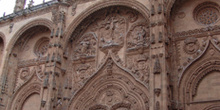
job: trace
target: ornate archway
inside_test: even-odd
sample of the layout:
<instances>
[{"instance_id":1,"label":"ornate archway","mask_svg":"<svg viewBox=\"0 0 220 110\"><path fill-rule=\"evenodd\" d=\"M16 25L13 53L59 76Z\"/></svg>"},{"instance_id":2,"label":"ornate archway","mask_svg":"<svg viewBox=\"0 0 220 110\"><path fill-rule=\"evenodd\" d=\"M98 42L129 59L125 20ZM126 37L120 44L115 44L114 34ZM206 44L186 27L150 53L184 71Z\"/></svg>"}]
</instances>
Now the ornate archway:
<instances>
[{"instance_id":1,"label":"ornate archway","mask_svg":"<svg viewBox=\"0 0 220 110\"><path fill-rule=\"evenodd\" d=\"M208 41L207 41L205 49L202 53L184 68L179 80L179 99L183 104L182 108L188 110L194 109L200 107L202 110L202 107L207 106L207 104L212 104L218 102L219 98L218 93L218 89L220 89L220 86L216 85L219 81L216 78L220 77L220 69L219 71L220 65L220 60L218 56L219 55L220 55L219 49L211 39L212 38L210 36Z\"/></svg>"},{"instance_id":2,"label":"ornate archway","mask_svg":"<svg viewBox=\"0 0 220 110\"><path fill-rule=\"evenodd\" d=\"M127 110L148 110L149 108L149 98L148 100L149 95L148 90L143 84L136 80L134 75L127 70L122 67L118 64L116 62L112 57L111 53L110 52L108 56L105 60L105 64L104 62L101 67L92 75L91 79L88 80L82 88L73 95L68 106L68 110L95 110L99 109L106 110L122 110L120 109Z\"/></svg>"}]
</instances>

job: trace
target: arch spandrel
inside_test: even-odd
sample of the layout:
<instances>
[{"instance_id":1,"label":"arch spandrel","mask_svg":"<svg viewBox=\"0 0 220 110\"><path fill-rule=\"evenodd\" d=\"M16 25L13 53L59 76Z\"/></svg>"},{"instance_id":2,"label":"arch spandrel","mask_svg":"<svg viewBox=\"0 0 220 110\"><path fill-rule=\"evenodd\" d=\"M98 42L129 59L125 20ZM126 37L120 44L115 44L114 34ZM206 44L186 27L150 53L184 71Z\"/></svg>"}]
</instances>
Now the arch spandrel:
<instances>
[{"instance_id":1,"label":"arch spandrel","mask_svg":"<svg viewBox=\"0 0 220 110\"><path fill-rule=\"evenodd\" d=\"M142 83L138 82L135 78L128 70L124 69L118 64L117 64L111 56L112 55L108 55L107 60L106 58L105 62L92 76L79 91L75 92L71 99L69 104L68 106L69 110L94 110L98 108L109 109L114 110L121 107L121 108L125 108L133 110L148 110L149 104L149 99L148 101L149 95L148 90Z\"/></svg>"}]
</instances>

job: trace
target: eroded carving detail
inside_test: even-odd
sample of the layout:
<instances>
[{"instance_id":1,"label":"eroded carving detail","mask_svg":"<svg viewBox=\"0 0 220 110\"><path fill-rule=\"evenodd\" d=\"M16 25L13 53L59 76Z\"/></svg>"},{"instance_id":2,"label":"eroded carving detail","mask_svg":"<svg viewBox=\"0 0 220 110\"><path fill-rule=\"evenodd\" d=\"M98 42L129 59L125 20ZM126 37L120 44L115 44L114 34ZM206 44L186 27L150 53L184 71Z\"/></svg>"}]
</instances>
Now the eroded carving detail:
<instances>
[{"instance_id":1,"label":"eroded carving detail","mask_svg":"<svg viewBox=\"0 0 220 110\"><path fill-rule=\"evenodd\" d=\"M41 38L41 40L40 38L36 44L35 43L34 52L35 54L40 57L45 55L47 52L49 44L49 38Z\"/></svg>"},{"instance_id":2,"label":"eroded carving detail","mask_svg":"<svg viewBox=\"0 0 220 110\"><path fill-rule=\"evenodd\" d=\"M79 64L78 63L73 65L74 66L73 79L73 87L74 91L75 91L81 88L90 77L94 72L95 71L95 67L94 62L87 62L89 63Z\"/></svg>"},{"instance_id":3,"label":"eroded carving detail","mask_svg":"<svg viewBox=\"0 0 220 110\"><path fill-rule=\"evenodd\" d=\"M197 52L199 48L199 44L198 40L194 37L190 37L186 39L185 39L183 48L185 52L189 54L193 54Z\"/></svg>"},{"instance_id":4,"label":"eroded carving detail","mask_svg":"<svg viewBox=\"0 0 220 110\"><path fill-rule=\"evenodd\" d=\"M129 56L128 57L128 69L130 69L136 78L140 80L140 81L144 83L144 85L149 86L149 71L150 73L148 62L147 63L148 59L148 58L146 54L139 54L141 55Z\"/></svg>"},{"instance_id":5,"label":"eroded carving detail","mask_svg":"<svg viewBox=\"0 0 220 110\"><path fill-rule=\"evenodd\" d=\"M30 77L30 69L26 67L26 68L21 69L20 74L19 72L20 76L20 79L25 80L29 79L28 78L29 75Z\"/></svg>"},{"instance_id":6,"label":"eroded carving detail","mask_svg":"<svg viewBox=\"0 0 220 110\"><path fill-rule=\"evenodd\" d=\"M100 33L100 47L102 51L107 51L105 50L110 48L110 49L114 47L114 49L120 49L122 46L124 42L124 40L126 29L126 22L125 18L117 13L117 9L115 12L111 12L111 14L107 15L107 17L101 22L101 26L99 31Z\"/></svg>"},{"instance_id":7,"label":"eroded carving detail","mask_svg":"<svg viewBox=\"0 0 220 110\"><path fill-rule=\"evenodd\" d=\"M97 39L96 35L93 33L88 33L83 36L82 37L79 42L78 42L73 54L74 55L73 58L75 60L82 58L85 58L94 57L96 53Z\"/></svg>"},{"instance_id":8,"label":"eroded carving detail","mask_svg":"<svg viewBox=\"0 0 220 110\"><path fill-rule=\"evenodd\" d=\"M147 27L146 21L144 22L139 22L133 25L128 33L127 43L127 47L130 51L130 49L134 49L140 47L147 47L149 44L149 31Z\"/></svg>"}]
</instances>

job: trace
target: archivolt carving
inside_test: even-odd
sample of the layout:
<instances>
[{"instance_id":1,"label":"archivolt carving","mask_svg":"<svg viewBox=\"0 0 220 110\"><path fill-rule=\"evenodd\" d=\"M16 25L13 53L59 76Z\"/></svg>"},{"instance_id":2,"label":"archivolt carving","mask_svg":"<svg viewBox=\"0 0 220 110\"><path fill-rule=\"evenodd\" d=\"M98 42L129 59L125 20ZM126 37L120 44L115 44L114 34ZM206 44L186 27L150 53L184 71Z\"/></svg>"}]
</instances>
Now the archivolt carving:
<instances>
[{"instance_id":1,"label":"archivolt carving","mask_svg":"<svg viewBox=\"0 0 220 110\"><path fill-rule=\"evenodd\" d=\"M213 71L220 71L219 67L220 68L219 64L220 66L220 61L210 61L204 64L199 68L195 71L194 71L192 75L195 77L190 77L189 81L187 83L186 88L186 92L188 96L187 97L188 101L187 99L188 103L190 101L190 97L194 97L196 94L197 88L199 84L200 81L207 75ZM192 95L190 96L189 97L189 92Z\"/></svg>"},{"instance_id":2,"label":"archivolt carving","mask_svg":"<svg viewBox=\"0 0 220 110\"><path fill-rule=\"evenodd\" d=\"M21 89L17 92L16 93L12 99L13 103L12 101L11 108L14 110L21 110L22 108L22 106L24 102L30 95L35 94L40 94L40 91L41 87L40 83L34 82L35 83L31 83L27 85L26 85Z\"/></svg>"},{"instance_id":3,"label":"archivolt carving","mask_svg":"<svg viewBox=\"0 0 220 110\"><path fill-rule=\"evenodd\" d=\"M184 96L185 103L189 103L191 102L193 97L195 96L197 92L197 88L200 82L205 76L213 71L220 71L220 60L218 57L220 53L218 52L217 51L219 51L217 46L214 44L212 40L209 40L209 42L204 51L202 54L187 66L186 67L181 75L182 75L179 80L179 86L181 90L180 91L180 96L181 94L183 98ZM210 54L210 50L215 51L215 53L211 52ZM195 63L197 61L200 63ZM210 37L209 39L211 39ZM186 74L183 74L184 73Z\"/></svg>"},{"instance_id":4,"label":"archivolt carving","mask_svg":"<svg viewBox=\"0 0 220 110\"><path fill-rule=\"evenodd\" d=\"M209 106L203 109L204 110L219 110L220 109L220 105L219 104L216 104Z\"/></svg>"},{"instance_id":5,"label":"archivolt carving","mask_svg":"<svg viewBox=\"0 0 220 110\"><path fill-rule=\"evenodd\" d=\"M108 57L105 64L98 70L86 84L83 88L76 92L73 97L70 101L69 109L72 110L72 109L77 110L95 110L99 109L106 110L108 109L113 110L123 109L128 110L148 110L149 104L148 100L147 91L143 91L140 87L141 85L136 82L135 81L132 76L128 74L125 70L119 68L117 64L115 64L115 61Z\"/></svg>"}]
</instances>

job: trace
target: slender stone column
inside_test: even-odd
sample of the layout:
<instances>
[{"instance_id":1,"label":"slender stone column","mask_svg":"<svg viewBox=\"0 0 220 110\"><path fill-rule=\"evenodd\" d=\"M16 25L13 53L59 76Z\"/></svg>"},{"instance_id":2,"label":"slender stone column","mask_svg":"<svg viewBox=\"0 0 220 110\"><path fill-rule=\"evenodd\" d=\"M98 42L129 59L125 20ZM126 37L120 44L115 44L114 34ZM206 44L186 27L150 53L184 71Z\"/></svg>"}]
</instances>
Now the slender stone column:
<instances>
[{"instance_id":1,"label":"slender stone column","mask_svg":"<svg viewBox=\"0 0 220 110\"><path fill-rule=\"evenodd\" d=\"M67 8L66 4L62 3L61 2L57 9L54 9L52 13L52 19L54 23L54 27L51 33L50 40L49 48L47 58L46 68L44 82L43 80L41 95L41 109L39 110L60 110L62 109L63 101L63 94L62 94L64 82L63 78L64 74L64 70L62 69L63 51L63 47L62 40L64 40L63 36L63 32L65 27L65 13L67 12Z\"/></svg>"},{"instance_id":2,"label":"slender stone column","mask_svg":"<svg viewBox=\"0 0 220 110\"><path fill-rule=\"evenodd\" d=\"M165 1L163 0L151 0L151 19L150 17L151 23L150 29L151 43L150 52L151 60L151 64L152 64L151 68L150 83L150 87L151 101L150 110L168 110L169 105L168 90L169 85L168 82L168 66L166 54L168 50L167 51L169 40L168 42L169 39L167 35L166 23L167 23L166 17L164 13L165 9L164 7L165 5Z\"/></svg>"}]
</instances>

